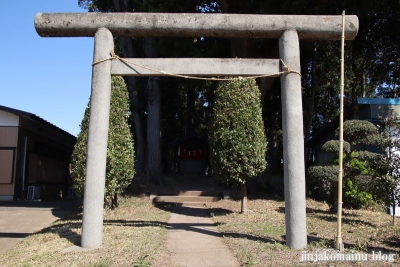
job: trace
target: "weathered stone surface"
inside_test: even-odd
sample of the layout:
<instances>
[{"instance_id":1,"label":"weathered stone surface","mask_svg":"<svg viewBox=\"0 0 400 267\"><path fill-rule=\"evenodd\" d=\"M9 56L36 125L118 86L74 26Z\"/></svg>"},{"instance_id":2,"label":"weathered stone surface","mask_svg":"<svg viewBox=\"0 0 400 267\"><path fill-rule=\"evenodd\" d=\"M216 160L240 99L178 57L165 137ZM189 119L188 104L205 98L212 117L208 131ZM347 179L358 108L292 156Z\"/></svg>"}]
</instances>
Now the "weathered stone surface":
<instances>
[{"instance_id":1,"label":"weathered stone surface","mask_svg":"<svg viewBox=\"0 0 400 267\"><path fill-rule=\"evenodd\" d=\"M296 73L290 73L281 75L282 101L282 120L283 142L284 172L285 206L286 234L286 243L290 248L299 249L305 248L307 244L306 215L305 180L304 153L303 125L302 106L301 77ZM300 56L298 35L296 31L292 30L285 32L279 40L279 44L280 56L287 65L293 70L300 72Z\"/></svg>"},{"instance_id":2,"label":"weathered stone surface","mask_svg":"<svg viewBox=\"0 0 400 267\"><path fill-rule=\"evenodd\" d=\"M208 77L220 75L221 76L246 76L270 74L275 74L274 77L279 76L280 68L278 59L230 59L208 58L128 58L127 61L133 62L139 65L130 64L117 59L112 60L112 75L131 76L167 76L169 75L144 68L137 65L145 66L152 69L165 71L169 73L192 76L190 75Z\"/></svg>"},{"instance_id":3,"label":"weathered stone surface","mask_svg":"<svg viewBox=\"0 0 400 267\"><path fill-rule=\"evenodd\" d=\"M102 245L103 215L106 164L109 118L111 91L111 61L105 61L93 66L92 79L92 85L90 107L90 116L88 136L88 149L86 167L86 175L84 195L84 202L81 246L84 248L93 248ZM114 48L113 36L106 28L101 28L96 32L94 44L94 56L93 63L108 57L109 57L110 50Z\"/></svg>"},{"instance_id":4,"label":"weathered stone surface","mask_svg":"<svg viewBox=\"0 0 400 267\"><path fill-rule=\"evenodd\" d=\"M185 13L181 14L175 13L38 13L35 17L35 27L39 35L43 37L64 37L93 36L98 28L103 27L107 28L116 36L157 36L204 37L230 37L253 38L279 38L285 31L293 29L297 31L300 39L318 40L340 40L342 29L342 16L317 16L295 15L261 15L239 14L211 14ZM347 40L353 39L358 31L359 25L357 15L346 15L345 35Z\"/></svg>"}]
</instances>

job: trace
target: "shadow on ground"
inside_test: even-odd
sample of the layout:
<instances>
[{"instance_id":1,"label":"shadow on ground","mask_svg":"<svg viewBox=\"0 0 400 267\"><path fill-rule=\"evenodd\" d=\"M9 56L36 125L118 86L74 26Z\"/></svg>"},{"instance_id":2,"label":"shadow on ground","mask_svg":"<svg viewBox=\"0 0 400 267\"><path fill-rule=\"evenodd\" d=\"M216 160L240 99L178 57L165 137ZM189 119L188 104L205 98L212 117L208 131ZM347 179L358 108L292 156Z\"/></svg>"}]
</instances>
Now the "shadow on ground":
<instances>
[{"instance_id":1,"label":"shadow on ground","mask_svg":"<svg viewBox=\"0 0 400 267\"><path fill-rule=\"evenodd\" d=\"M204 212L205 208L201 207L185 207L178 204L170 203L156 203L155 201L154 206L162 210L179 214L197 217L211 217L211 213L215 216L221 216L233 213L233 211L227 209L219 208L213 208L209 209L206 213Z\"/></svg>"},{"instance_id":2,"label":"shadow on ground","mask_svg":"<svg viewBox=\"0 0 400 267\"><path fill-rule=\"evenodd\" d=\"M335 217L335 213L328 211L316 209L311 209L307 208L307 214L312 214L312 216L317 217L326 221L332 222L336 222L337 218ZM365 225L371 227L376 227L376 225L370 222L364 220L347 218L348 216L349 218L348 213L344 213L342 218L342 222L346 224L352 225L356 224L357 225ZM275 210L280 213L285 213L285 208L283 207L279 207L279 208ZM355 217L358 215L350 214L351 217Z\"/></svg>"},{"instance_id":3,"label":"shadow on ground","mask_svg":"<svg viewBox=\"0 0 400 267\"><path fill-rule=\"evenodd\" d=\"M59 199L55 200L37 201L23 201L25 200L14 201L0 202L0 210L16 211L29 208L36 209L51 209L53 216L58 218L62 218L73 212L79 208L82 204L82 198L74 198L72 199Z\"/></svg>"}]
</instances>

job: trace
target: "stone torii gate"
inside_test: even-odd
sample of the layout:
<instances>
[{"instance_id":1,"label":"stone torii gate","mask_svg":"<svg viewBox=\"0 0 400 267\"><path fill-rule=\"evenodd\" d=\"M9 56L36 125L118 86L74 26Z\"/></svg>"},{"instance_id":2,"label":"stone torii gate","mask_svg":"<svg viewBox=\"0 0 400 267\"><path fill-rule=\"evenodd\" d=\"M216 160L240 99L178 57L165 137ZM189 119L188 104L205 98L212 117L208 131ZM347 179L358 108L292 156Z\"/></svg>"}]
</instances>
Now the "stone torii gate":
<instances>
[{"instance_id":1,"label":"stone torii gate","mask_svg":"<svg viewBox=\"0 0 400 267\"><path fill-rule=\"evenodd\" d=\"M41 37L94 37L94 63L92 73L91 104L84 199L84 207L81 242L82 248L94 248L102 245L104 194L109 113L112 75L133 76L164 76L170 73L192 76L248 76L270 74L281 76L284 162L285 211L286 227L286 243L290 248L299 249L307 247L305 184L303 126L300 64L299 39L312 40L340 40L342 32L342 16L258 15L220 14L134 13L38 13L35 17L35 28ZM284 69L279 59L177 59L143 58L125 59L150 68L146 69L118 60L110 60L110 51L114 49L113 35L143 37L152 36L254 38L279 38L279 56L293 72ZM358 17L346 15L345 38L350 41L356 36L358 29ZM152 70L164 70L158 72Z\"/></svg>"}]
</instances>

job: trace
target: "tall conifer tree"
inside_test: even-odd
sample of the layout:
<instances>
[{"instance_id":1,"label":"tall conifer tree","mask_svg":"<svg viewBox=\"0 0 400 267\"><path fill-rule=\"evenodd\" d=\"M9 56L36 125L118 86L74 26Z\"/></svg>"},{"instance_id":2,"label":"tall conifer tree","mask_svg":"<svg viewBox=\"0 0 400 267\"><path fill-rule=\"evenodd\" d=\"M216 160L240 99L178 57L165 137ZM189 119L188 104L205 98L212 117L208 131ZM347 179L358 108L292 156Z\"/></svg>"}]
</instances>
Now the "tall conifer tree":
<instances>
[{"instance_id":1,"label":"tall conifer tree","mask_svg":"<svg viewBox=\"0 0 400 267\"><path fill-rule=\"evenodd\" d=\"M242 202L241 209L242 213L247 213L247 191L246 182L247 178L255 177L265 170L266 166L266 151L267 143L264 131L260 100L260 92L254 79L242 79L226 82L222 82L218 88L216 93L213 117L211 125L211 133L210 144L211 148L210 161L217 176L227 183L240 185Z\"/></svg>"},{"instance_id":2,"label":"tall conifer tree","mask_svg":"<svg viewBox=\"0 0 400 267\"><path fill-rule=\"evenodd\" d=\"M109 131L108 137L107 158L106 170L105 193L104 201L106 206L113 207L117 207L117 193L122 193L131 182L134 175L134 144L128 123L128 118L130 115L128 94L124 80L120 77L112 77L112 88L110 108ZM78 136L72 157L72 175L74 187L78 195L83 196L84 190L86 166L87 146L90 109L90 101L85 111L84 117L80 126L81 130Z\"/></svg>"}]
</instances>

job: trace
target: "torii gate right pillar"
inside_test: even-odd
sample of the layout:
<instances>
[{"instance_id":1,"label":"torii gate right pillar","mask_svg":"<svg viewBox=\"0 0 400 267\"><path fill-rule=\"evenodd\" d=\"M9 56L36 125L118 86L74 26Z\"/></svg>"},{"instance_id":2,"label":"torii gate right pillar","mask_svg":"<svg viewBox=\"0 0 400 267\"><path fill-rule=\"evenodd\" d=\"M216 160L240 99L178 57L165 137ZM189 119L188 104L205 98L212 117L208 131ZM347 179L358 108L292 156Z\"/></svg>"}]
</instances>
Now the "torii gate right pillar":
<instances>
[{"instance_id":1,"label":"torii gate right pillar","mask_svg":"<svg viewBox=\"0 0 400 267\"><path fill-rule=\"evenodd\" d=\"M300 74L300 61L299 40L296 30L287 30L281 36L279 40L279 46L280 58L294 71L299 73L286 73L281 76L282 123L283 137L284 184L285 206L286 244L291 248L298 249L305 248L307 244L306 215L305 180L303 127L302 106L301 80Z\"/></svg>"}]
</instances>

